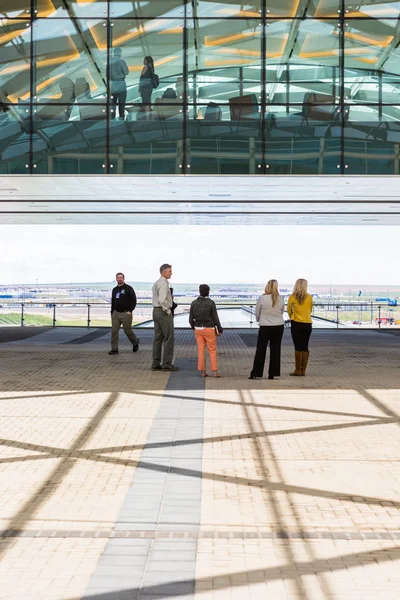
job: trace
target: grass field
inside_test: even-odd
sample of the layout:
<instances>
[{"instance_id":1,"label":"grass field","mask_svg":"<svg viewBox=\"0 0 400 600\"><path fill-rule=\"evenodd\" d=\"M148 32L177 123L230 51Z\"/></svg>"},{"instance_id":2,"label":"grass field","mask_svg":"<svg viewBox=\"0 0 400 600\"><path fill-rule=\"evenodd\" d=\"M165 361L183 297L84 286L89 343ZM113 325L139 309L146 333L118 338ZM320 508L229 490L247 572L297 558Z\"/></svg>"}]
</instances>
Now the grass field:
<instances>
[{"instance_id":1,"label":"grass field","mask_svg":"<svg viewBox=\"0 0 400 600\"><path fill-rule=\"evenodd\" d=\"M25 313L24 318L24 326L53 326L53 320L52 316ZM0 313L0 326L21 326L21 313ZM74 318L68 319L62 318L64 319L57 319L56 324L58 326L82 327L87 326L87 322L86 318ZM111 327L110 317L106 319L91 319L91 327ZM133 325L139 323L139 321L134 321Z\"/></svg>"},{"instance_id":2,"label":"grass field","mask_svg":"<svg viewBox=\"0 0 400 600\"><path fill-rule=\"evenodd\" d=\"M52 318L44 315L32 315L26 314L24 317L24 324L28 326L52 326ZM7 313L5 314L0 314L0 325L13 325L17 326L21 325L21 313Z\"/></svg>"}]
</instances>

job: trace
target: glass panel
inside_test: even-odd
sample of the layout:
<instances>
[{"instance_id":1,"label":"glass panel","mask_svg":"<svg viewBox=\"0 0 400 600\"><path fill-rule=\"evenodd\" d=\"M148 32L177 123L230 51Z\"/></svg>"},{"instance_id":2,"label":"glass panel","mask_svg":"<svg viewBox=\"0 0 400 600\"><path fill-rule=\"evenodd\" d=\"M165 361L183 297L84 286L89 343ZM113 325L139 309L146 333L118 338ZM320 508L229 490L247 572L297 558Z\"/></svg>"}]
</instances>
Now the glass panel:
<instances>
[{"instance_id":1,"label":"glass panel","mask_svg":"<svg viewBox=\"0 0 400 600\"><path fill-rule=\"evenodd\" d=\"M29 124L30 108L24 108L22 112L21 106L15 105L3 105L0 109L0 174L24 174L29 173L29 157L30 145ZM28 109L28 113L24 112Z\"/></svg>"},{"instance_id":2,"label":"glass panel","mask_svg":"<svg viewBox=\"0 0 400 600\"><path fill-rule=\"evenodd\" d=\"M309 103L336 102L339 88L339 30L337 26L337 21L303 20L283 20L270 22L266 30L267 51L266 74L266 92L268 101L274 103L290 102Z\"/></svg>"},{"instance_id":3,"label":"glass panel","mask_svg":"<svg viewBox=\"0 0 400 600\"><path fill-rule=\"evenodd\" d=\"M339 107L334 104L330 105L324 104L320 105L290 106L270 106L266 116L266 148L265 152L266 172L272 174L340 174L341 130L341 117Z\"/></svg>"},{"instance_id":4,"label":"glass panel","mask_svg":"<svg viewBox=\"0 0 400 600\"><path fill-rule=\"evenodd\" d=\"M367 103L378 103L380 97L379 88L381 84L379 72L375 72L368 69L354 68L347 68L348 62L356 62L352 60L348 61L346 56L345 61L346 67L344 72L345 90L344 101L352 101L356 103L366 104Z\"/></svg>"},{"instance_id":5,"label":"glass panel","mask_svg":"<svg viewBox=\"0 0 400 600\"><path fill-rule=\"evenodd\" d=\"M73 0L68 5L61 0L36 0L37 17L31 30L28 12L20 2L0 11L0 15L8 15L0 22L0 131L1 173L90 173L161 173L259 173L267 163L267 173L336 173L340 162L339 61L341 40L344 44L346 173L398 174L398 148L400 93L400 39L397 30L400 2L355 3L345 0L346 22L343 35L337 23L338 0L267 0L266 55L267 107L265 137L266 161L263 161L261 102L262 28L259 21L262 2L201 0L193 4L184 0L123 1ZM146 94L139 85L145 56L152 56L160 83ZM185 5L188 47L186 96L190 106L185 109L184 39ZM110 64L107 68L107 31L111 34ZM31 34L34 43L31 75ZM29 126L31 114L33 118L32 141ZM108 164L104 155L109 146L110 152ZM107 116L111 119L108 139ZM32 86L34 105L30 106ZM34 161L29 160L31 146Z\"/></svg>"},{"instance_id":6,"label":"glass panel","mask_svg":"<svg viewBox=\"0 0 400 600\"><path fill-rule=\"evenodd\" d=\"M364 104L381 102L386 103L398 103L400 99L400 51L397 47L400 40L397 30L397 21L391 20L382 21L366 19L354 19L348 21L344 35L345 45L345 99Z\"/></svg>"},{"instance_id":7,"label":"glass panel","mask_svg":"<svg viewBox=\"0 0 400 600\"><path fill-rule=\"evenodd\" d=\"M101 174L105 173L106 157L107 110L105 105L64 105L54 103L36 107L33 124L33 173L38 174Z\"/></svg>"},{"instance_id":8,"label":"glass panel","mask_svg":"<svg viewBox=\"0 0 400 600\"><path fill-rule=\"evenodd\" d=\"M31 29L29 21L14 19L5 19L0 22L0 106L5 103L16 103L20 98L25 101L30 98L30 59Z\"/></svg>"},{"instance_id":9,"label":"glass panel","mask_svg":"<svg viewBox=\"0 0 400 600\"><path fill-rule=\"evenodd\" d=\"M317 17L332 18L337 16L340 8L341 0L266 0L266 17Z\"/></svg>"},{"instance_id":10,"label":"glass panel","mask_svg":"<svg viewBox=\"0 0 400 600\"><path fill-rule=\"evenodd\" d=\"M158 18L177 18L182 19L184 16L184 6L189 0L137 0L133 2L132 0L111 0L110 5L110 17L142 18L141 17L147 18L151 17Z\"/></svg>"},{"instance_id":11,"label":"glass panel","mask_svg":"<svg viewBox=\"0 0 400 600\"><path fill-rule=\"evenodd\" d=\"M221 19L225 19L230 17L243 18L259 18L261 14L262 0L254 0L251 2L243 2L243 0L227 0L223 1L213 0L198 0L193 11L188 6L188 16L193 13L195 17L216 17Z\"/></svg>"},{"instance_id":12,"label":"glass panel","mask_svg":"<svg viewBox=\"0 0 400 600\"><path fill-rule=\"evenodd\" d=\"M107 16L107 0L68 0L68 3L63 0L35 0L35 4L36 16L40 18L48 17L53 18L57 18L86 17L84 18L98 17L98 18Z\"/></svg>"},{"instance_id":13,"label":"glass panel","mask_svg":"<svg viewBox=\"0 0 400 600\"><path fill-rule=\"evenodd\" d=\"M375 18L398 18L400 15L400 2L397 0L376 1L366 0L344 0L345 13L348 18L364 18L368 17Z\"/></svg>"},{"instance_id":14,"label":"glass panel","mask_svg":"<svg viewBox=\"0 0 400 600\"><path fill-rule=\"evenodd\" d=\"M118 174L167 174L182 173L184 168L183 137L184 114L181 102L178 98L172 99L158 97L154 99L151 111L146 110L142 104L126 105L126 121L116 120L110 120L110 172Z\"/></svg>"},{"instance_id":15,"label":"glass panel","mask_svg":"<svg viewBox=\"0 0 400 600\"><path fill-rule=\"evenodd\" d=\"M400 74L395 74L381 73L382 98L382 102L386 104L393 103L400 103ZM400 56L398 56L397 60L400 60Z\"/></svg>"},{"instance_id":16,"label":"glass panel","mask_svg":"<svg viewBox=\"0 0 400 600\"><path fill-rule=\"evenodd\" d=\"M119 101L127 92L127 102L131 103L144 102L147 106L166 93L171 97L171 88L174 93L179 92L183 85L183 29L176 20L148 20L144 26L141 20L116 20L111 30L113 51L110 60L110 81L111 94L115 101ZM154 71L151 65L151 61L147 57L153 60ZM152 72L156 73L156 78L151 77Z\"/></svg>"},{"instance_id":17,"label":"glass panel","mask_svg":"<svg viewBox=\"0 0 400 600\"><path fill-rule=\"evenodd\" d=\"M188 56L189 86L188 94L197 102L204 104L210 102L219 103L229 103L232 98L243 97L248 104L258 100L261 93L261 30L258 20L237 20L224 21L230 25L226 34L221 34L221 20L198 20L196 30L189 29Z\"/></svg>"},{"instance_id":18,"label":"glass panel","mask_svg":"<svg viewBox=\"0 0 400 600\"><path fill-rule=\"evenodd\" d=\"M125 116L126 124L114 122L110 123L110 160L115 173L183 173L183 126L184 118L182 101L183 91L183 29L176 20L149 20L143 28L140 21L128 20L116 21L112 30L113 50L110 67L112 100L120 105L117 112L120 119ZM122 115L125 85L128 105ZM157 75L158 81L150 75L153 71ZM146 59L143 54L143 47L148 51ZM127 67L119 63L123 59ZM123 76L128 71L124 84Z\"/></svg>"},{"instance_id":19,"label":"glass panel","mask_svg":"<svg viewBox=\"0 0 400 600\"><path fill-rule=\"evenodd\" d=\"M400 106L383 106L381 115L378 107L353 105L345 107L344 150L344 155L346 170L349 174L367 174L371 175L384 174L399 175L400 145Z\"/></svg>"},{"instance_id":20,"label":"glass panel","mask_svg":"<svg viewBox=\"0 0 400 600\"><path fill-rule=\"evenodd\" d=\"M189 119L194 120L221 121L231 121L231 109L229 104L223 104L219 105L215 103L209 103L207 104L193 104L188 107L188 111ZM257 105L257 112L259 110Z\"/></svg>"},{"instance_id":21,"label":"glass panel","mask_svg":"<svg viewBox=\"0 0 400 600\"><path fill-rule=\"evenodd\" d=\"M73 326L78 327L87 326L88 314L88 309L87 304L76 304L72 305L64 304L56 304L56 324L58 327L63 326ZM97 324L91 320L91 326L95 326ZM91 319L92 317L92 308L91 306Z\"/></svg>"},{"instance_id":22,"label":"glass panel","mask_svg":"<svg viewBox=\"0 0 400 600\"><path fill-rule=\"evenodd\" d=\"M261 173L262 155L262 128L261 115L258 108L251 104L244 104L240 102L223 106L199 105L190 108L189 119L187 125L187 146L188 150L187 159L192 174L254 174Z\"/></svg>"},{"instance_id":23,"label":"glass panel","mask_svg":"<svg viewBox=\"0 0 400 600\"><path fill-rule=\"evenodd\" d=\"M0 7L0 18L10 19L25 18L29 17L30 13L30 0L2 0Z\"/></svg>"},{"instance_id":24,"label":"glass panel","mask_svg":"<svg viewBox=\"0 0 400 600\"><path fill-rule=\"evenodd\" d=\"M384 104L394 104L400 102L400 75L384 73L381 71L373 71L368 69L350 68L345 70L344 76L345 80L345 101L351 101L355 103L365 104L372 103L377 104L381 102Z\"/></svg>"},{"instance_id":25,"label":"glass panel","mask_svg":"<svg viewBox=\"0 0 400 600\"><path fill-rule=\"evenodd\" d=\"M240 95L240 82L241 72L240 68L234 67L226 68L214 68L195 71L189 73L189 84L188 95L192 97L196 101L202 103L206 102L228 103L231 97L235 97Z\"/></svg>"},{"instance_id":26,"label":"glass panel","mask_svg":"<svg viewBox=\"0 0 400 600\"><path fill-rule=\"evenodd\" d=\"M107 27L105 21L85 21L65 19L60 20L42 19L35 22L34 33L34 52L36 60L36 69L34 69L34 97L39 102L52 102L57 101L65 104L74 102L75 96L79 101L106 100Z\"/></svg>"},{"instance_id":27,"label":"glass panel","mask_svg":"<svg viewBox=\"0 0 400 600\"><path fill-rule=\"evenodd\" d=\"M346 26L344 34L345 54L345 64L347 68L352 67L359 68L380 69L387 60L398 39L396 37L396 22L388 20L382 21L363 19L353 19L346 22Z\"/></svg>"},{"instance_id":28,"label":"glass panel","mask_svg":"<svg viewBox=\"0 0 400 600\"><path fill-rule=\"evenodd\" d=\"M52 326L53 322L53 309L51 304L46 304L32 303L28 299L24 304L24 326ZM21 312L21 306L10 314L10 316L13 320L17 320L17 314L20 320Z\"/></svg>"}]
</instances>

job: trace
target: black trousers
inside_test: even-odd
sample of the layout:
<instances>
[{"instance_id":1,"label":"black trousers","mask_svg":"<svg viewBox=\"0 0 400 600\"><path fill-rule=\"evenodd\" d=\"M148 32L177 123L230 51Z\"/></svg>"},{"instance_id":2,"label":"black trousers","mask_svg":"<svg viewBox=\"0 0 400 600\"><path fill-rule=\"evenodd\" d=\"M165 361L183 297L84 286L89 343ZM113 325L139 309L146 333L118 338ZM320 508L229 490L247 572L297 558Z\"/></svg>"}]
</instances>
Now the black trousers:
<instances>
[{"instance_id":1,"label":"black trousers","mask_svg":"<svg viewBox=\"0 0 400 600\"><path fill-rule=\"evenodd\" d=\"M312 331L312 327L311 323L306 323L291 321L291 333L296 352L297 351L304 352L308 352L308 346L310 338Z\"/></svg>"},{"instance_id":2,"label":"black trousers","mask_svg":"<svg viewBox=\"0 0 400 600\"><path fill-rule=\"evenodd\" d=\"M284 331L284 325L279 325L275 326L260 326L258 335L256 352L252 369L251 374L252 377L262 377L263 375L265 361L268 343L270 344L269 376L280 376L281 356L281 343Z\"/></svg>"},{"instance_id":3,"label":"black trousers","mask_svg":"<svg viewBox=\"0 0 400 600\"><path fill-rule=\"evenodd\" d=\"M115 108L115 117L116 115L116 109L117 103L119 110L119 117L124 118L125 111L125 107L127 95L127 91L125 82L117 82L112 82L111 89L112 93L111 97L112 103Z\"/></svg>"}]
</instances>

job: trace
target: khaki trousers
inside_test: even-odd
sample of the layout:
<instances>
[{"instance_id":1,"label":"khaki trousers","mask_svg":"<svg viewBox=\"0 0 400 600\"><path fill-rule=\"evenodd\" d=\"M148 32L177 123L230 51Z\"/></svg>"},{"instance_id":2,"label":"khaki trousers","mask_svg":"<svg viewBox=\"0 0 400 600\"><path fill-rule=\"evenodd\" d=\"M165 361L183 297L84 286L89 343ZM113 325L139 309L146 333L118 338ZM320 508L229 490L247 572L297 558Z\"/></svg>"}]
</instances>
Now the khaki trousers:
<instances>
[{"instance_id":1,"label":"khaki trousers","mask_svg":"<svg viewBox=\"0 0 400 600\"><path fill-rule=\"evenodd\" d=\"M125 312L119 312L114 310L111 317L112 325L112 329L111 346L113 350L118 350L119 330L122 323L124 333L134 346L137 342L137 338L132 329L132 315Z\"/></svg>"},{"instance_id":2,"label":"khaki trousers","mask_svg":"<svg viewBox=\"0 0 400 600\"><path fill-rule=\"evenodd\" d=\"M203 329L195 329L195 336L198 348L198 370L204 371L206 369L205 354L205 349L207 345L210 360L211 371L218 371L217 362L217 338L215 328L205 328Z\"/></svg>"},{"instance_id":3,"label":"khaki trousers","mask_svg":"<svg viewBox=\"0 0 400 600\"><path fill-rule=\"evenodd\" d=\"M157 368L160 366L171 366L173 362L174 348L174 328L173 315L165 313L160 307L153 308L154 331L152 367Z\"/></svg>"}]
</instances>

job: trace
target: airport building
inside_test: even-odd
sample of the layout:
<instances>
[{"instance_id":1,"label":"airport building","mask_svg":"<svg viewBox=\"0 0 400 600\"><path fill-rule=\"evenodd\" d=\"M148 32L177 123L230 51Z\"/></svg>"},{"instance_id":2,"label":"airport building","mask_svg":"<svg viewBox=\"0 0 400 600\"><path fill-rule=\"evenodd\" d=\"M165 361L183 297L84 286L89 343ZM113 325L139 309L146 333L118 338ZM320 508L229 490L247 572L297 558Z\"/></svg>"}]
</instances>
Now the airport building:
<instances>
[{"instance_id":1,"label":"airport building","mask_svg":"<svg viewBox=\"0 0 400 600\"><path fill-rule=\"evenodd\" d=\"M399 3L343 0L192 0L110 0L2 0L0 10L0 130L1 174L18 174L221 175L397 175L399 171L400 118ZM144 111L139 83L145 56L152 56L157 77L151 92L151 112ZM119 55L127 67L127 73L121 76L114 64ZM123 120L118 110L122 95Z\"/></svg>"},{"instance_id":2,"label":"airport building","mask_svg":"<svg viewBox=\"0 0 400 600\"><path fill-rule=\"evenodd\" d=\"M133 304L121 303L110 332L109 284L20 285L0 279L0 600L398 600L400 547L399 327L398 286L374 288L372 279L383 261L397 273L396 229L387 227L380 243L374 229L365 229L369 255L360 246L349 251L349 264L362 263L371 280L353 290L315 289L314 312L299 309L299 322L283 327L290 316L281 304L271 308L280 323L258 329L253 304L264 286L213 285L223 331L219 337L208 319L188 331L189 306L198 286L176 287L175 321L164 314L148 283L132 282L141 301L133 312L138 340L129 327ZM10 247L0 238L12 270L21 255L33 273L37 235L44 270L53 258L49 234L54 224L79 225L84 240L86 225L135 225L124 230L129 243L141 225L164 225L171 242L160 262L184 254L168 225L400 225L400 1L337 0L0 0L0 236L8 229L2 225L39 224L50 227L13 227ZM308 279L321 245L340 266L347 258L340 226L334 244L322 236L303 254L301 235L282 233L280 243L272 243L267 227L252 229L264 245L258 252L239 236L212 259L224 279L224 263L245 252L265 277L279 252ZM92 278L82 253L93 263L108 254L121 261L120 227L108 227L100 253L90 240L79 250L60 235L60 256ZM157 234L152 230L139 252L125 252L125 264L146 263ZM217 348L218 362L200 362L206 338ZM267 371L265 331L276 346ZM158 358L160 331L169 350ZM59 277L65 282L66 261L58 260Z\"/></svg>"},{"instance_id":3,"label":"airport building","mask_svg":"<svg viewBox=\"0 0 400 600\"><path fill-rule=\"evenodd\" d=\"M400 145L399 46L400 3L344 0L192 0L2 0L0 7L0 159L2 214L4 223L55 223L286 224L391 225L400 223L398 210ZM142 71L151 57L153 70ZM31 180L20 175L35 175L35 185Z\"/></svg>"}]
</instances>

